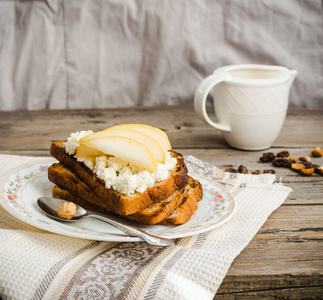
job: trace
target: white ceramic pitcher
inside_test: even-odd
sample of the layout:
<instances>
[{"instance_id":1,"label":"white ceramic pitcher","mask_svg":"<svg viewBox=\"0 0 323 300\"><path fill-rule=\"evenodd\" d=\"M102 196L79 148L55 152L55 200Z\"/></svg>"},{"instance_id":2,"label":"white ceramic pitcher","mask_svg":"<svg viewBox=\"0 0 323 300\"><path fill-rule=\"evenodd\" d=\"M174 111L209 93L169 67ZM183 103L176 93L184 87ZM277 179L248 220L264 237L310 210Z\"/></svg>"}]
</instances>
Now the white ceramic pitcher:
<instances>
[{"instance_id":1,"label":"white ceramic pitcher","mask_svg":"<svg viewBox=\"0 0 323 300\"><path fill-rule=\"evenodd\" d=\"M213 127L221 131L223 136L229 145L235 148L246 150L261 150L271 147L281 130L286 115L290 88L297 74L297 70L290 70L284 67L252 64L244 65L232 65L219 68L211 75L203 80L196 91L194 99L194 105L197 115ZM213 122L206 113L206 102L207 96L213 87L214 89L213 96L215 113L217 122Z\"/></svg>"}]
</instances>

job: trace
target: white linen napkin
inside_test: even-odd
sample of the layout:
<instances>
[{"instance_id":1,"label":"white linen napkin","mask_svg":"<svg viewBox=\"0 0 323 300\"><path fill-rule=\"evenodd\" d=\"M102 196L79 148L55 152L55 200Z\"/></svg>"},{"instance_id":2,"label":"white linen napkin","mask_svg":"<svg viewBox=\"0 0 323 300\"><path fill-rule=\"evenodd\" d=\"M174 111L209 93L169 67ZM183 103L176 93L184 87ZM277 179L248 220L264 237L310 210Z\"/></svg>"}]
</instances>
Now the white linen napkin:
<instances>
[{"instance_id":1,"label":"white linen napkin","mask_svg":"<svg viewBox=\"0 0 323 300\"><path fill-rule=\"evenodd\" d=\"M234 259L250 241L267 219L269 215L283 203L292 189L275 182L275 175L270 174L256 175L235 174L225 173L221 170L192 156L187 156L185 160L189 170L221 182L234 194L236 202L236 211L233 217L224 225L208 232L177 240L174 247L157 247L141 243L121 243L93 241L67 237L43 231L26 224L16 219L0 207L0 296L4 299L159 299L212 299L220 285ZM0 191L5 181L4 176L11 169L44 159L39 157L28 157L8 155L0 155ZM0 201L5 197L1 190Z\"/></svg>"}]
</instances>

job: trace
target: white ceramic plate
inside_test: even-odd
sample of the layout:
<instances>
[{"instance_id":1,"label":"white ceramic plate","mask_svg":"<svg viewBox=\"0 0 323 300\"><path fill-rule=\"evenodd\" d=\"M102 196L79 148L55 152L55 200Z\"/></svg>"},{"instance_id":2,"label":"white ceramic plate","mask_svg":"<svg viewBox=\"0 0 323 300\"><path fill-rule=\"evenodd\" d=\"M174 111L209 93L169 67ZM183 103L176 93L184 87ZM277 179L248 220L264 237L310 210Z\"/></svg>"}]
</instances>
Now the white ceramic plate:
<instances>
[{"instance_id":1,"label":"white ceramic plate","mask_svg":"<svg viewBox=\"0 0 323 300\"><path fill-rule=\"evenodd\" d=\"M35 227L51 232L57 233L62 235L86 239L105 241L128 242L143 241L139 238L131 237L103 222L90 218L74 223L66 223L53 220L45 216L40 210L36 202L39 197L44 196L51 196L51 189L53 185L47 178L47 169L54 161L46 161L27 165L17 170L11 171L5 178L0 187L0 203L5 210L18 219ZM234 197L223 187L215 182L203 177L196 175L192 175L202 183L204 196L199 203L197 210L188 222L182 225L144 225L124 219L120 217L111 215L110 217L123 223L132 225L142 229L152 234L171 239L190 236L211 230L222 225L232 217L235 209L235 204Z\"/></svg>"}]
</instances>

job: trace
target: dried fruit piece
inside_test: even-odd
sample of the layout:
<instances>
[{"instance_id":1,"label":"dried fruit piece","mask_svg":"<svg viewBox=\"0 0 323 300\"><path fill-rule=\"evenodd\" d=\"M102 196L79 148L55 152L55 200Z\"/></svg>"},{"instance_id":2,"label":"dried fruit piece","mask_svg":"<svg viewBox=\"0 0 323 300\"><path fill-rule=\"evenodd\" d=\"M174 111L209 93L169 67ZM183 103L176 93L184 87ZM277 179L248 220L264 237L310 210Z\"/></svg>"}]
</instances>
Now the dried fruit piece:
<instances>
[{"instance_id":1,"label":"dried fruit piece","mask_svg":"<svg viewBox=\"0 0 323 300\"><path fill-rule=\"evenodd\" d=\"M319 157L323 156L323 149L320 147L315 147L311 152L312 156L315 157Z\"/></svg>"},{"instance_id":2,"label":"dried fruit piece","mask_svg":"<svg viewBox=\"0 0 323 300\"><path fill-rule=\"evenodd\" d=\"M271 169L267 169L262 172L265 174L274 174L277 172L275 170Z\"/></svg>"},{"instance_id":3,"label":"dried fruit piece","mask_svg":"<svg viewBox=\"0 0 323 300\"><path fill-rule=\"evenodd\" d=\"M225 169L225 172L235 173L239 173L239 171L237 169L233 168L230 167L230 168Z\"/></svg>"},{"instance_id":4,"label":"dried fruit piece","mask_svg":"<svg viewBox=\"0 0 323 300\"><path fill-rule=\"evenodd\" d=\"M293 163L291 167L293 170L299 171L305 168L305 165L301 163Z\"/></svg>"},{"instance_id":5,"label":"dried fruit piece","mask_svg":"<svg viewBox=\"0 0 323 300\"><path fill-rule=\"evenodd\" d=\"M312 164L313 169L314 167L314 172L319 173L319 167L321 167L317 164Z\"/></svg>"},{"instance_id":6,"label":"dried fruit piece","mask_svg":"<svg viewBox=\"0 0 323 300\"><path fill-rule=\"evenodd\" d=\"M263 162L270 162L274 160L275 158L275 157L274 153L270 152L266 152L268 153L263 153L263 155L264 156L260 157L260 161Z\"/></svg>"},{"instance_id":7,"label":"dried fruit piece","mask_svg":"<svg viewBox=\"0 0 323 300\"><path fill-rule=\"evenodd\" d=\"M303 156L299 157L299 160L303 161L310 162L310 160L311 160L309 156Z\"/></svg>"},{"instance_id":8,"label":"dried fruit piece","mask_svg":"<svg viewBox=\"0 0 323 300\"><path fill-rule=\"evenodd\" d=\"M312 175L314 172L314 168L311 168L307 169L305 168L301 170L301 173L305 175Z\"/></svg>"},{"instance_id":9,"label":"dried fruit piece","mask_svg":"<svg viewBox=\"0 0 323 300\"><path fill-rule=\"evenodd\" d=\"M248 174L249 173L247 168L243 165L240 165L238 168L239 173Z\"/></svg>"},{"instance_id":10,"label":"dried fruit piece","mask_svg":"<svg viewBox=\"0 0 323 300\"><path fill-rule=\"evenodd\" d=\"M320 166L318 169L319 173L323 175L323 166Z\"/></svg>"},{"instance_id":11,"label":"dried fruit piece","mask_svg":"<svg viewBox=\"0 0 323 300\"><path fill-rule=\"evenodd\" d=\"M262 173L258 170L254 170L256 171L251 172L251 174L256 175L258 175Z\"/></svg>"},{"instance_id":12,"label":"dried fruit piece","mask_svg":"<svg viewBox=\"0 0 323 300\"><path fill-rule=\"evenodd\" d=\"M298 158L293 158L291 156L287 157L284 157L289 160L293 163L296 163L298 160Z\"/></svg>"},{"instance_id":13,"label":"dried fruit piece","mask_svg":"<svg viewBox=\"0 0 323 300\"><path fill-rule=\"evenodd\" d=\"M277 152L277 157L285 157L286 158L290 156L289 152L287 150L283 150L285 151L282 151L278 153Z\"/></svg>"},{"instance_id":14,"label":"dried fruit piece","mask_svg":"<svg viewBox=\"0 0 323 300\"><path fill-rule=\"evenodd\" d=\"M305 168L311 168L312 167L312 163L311 162L301 161L296 162L304 165L305 165Z\"/></svg>"},{"instance_id":15,"label":"dried fruit piece","mask_svg":"<svg viewBox=\"0 0 323 300\"><path fill-rule=\"evenodd\" d=\"M290 168L292 164L293 163L289 160L285 158L277 158L272 162L274 167L288 167Z\"/></svg>"}]
</instances>

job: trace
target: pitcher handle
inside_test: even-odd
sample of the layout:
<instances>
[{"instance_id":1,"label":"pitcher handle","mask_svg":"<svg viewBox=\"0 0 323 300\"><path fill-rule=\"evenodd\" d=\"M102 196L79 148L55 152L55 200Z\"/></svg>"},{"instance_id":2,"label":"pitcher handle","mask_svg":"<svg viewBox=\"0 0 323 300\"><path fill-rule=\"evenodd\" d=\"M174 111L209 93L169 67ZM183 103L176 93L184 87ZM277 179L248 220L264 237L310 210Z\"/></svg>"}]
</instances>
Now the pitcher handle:
<instances>
[{"instance_id":1,"label":"pitcher handle","mask_svg":"<svg viewBox=\"0 0 323 300\"><path fill-rule=\"evenodd\" d=\"M226 124L222 124L213 122L208 116L206 110L206 104L207 96L213 87L219 83L227 80L231 77L228 73L224 73L218 74L215 73L205 78L200 84L195 94L194 99L194 105L195 111L199 118L200 118L205 121L210 125L213 127L222 131L230 131L230 126Z\"/></svg>"}]
</instances>

